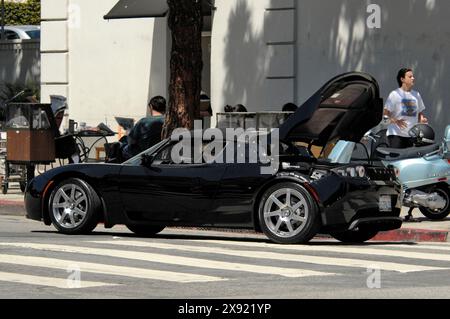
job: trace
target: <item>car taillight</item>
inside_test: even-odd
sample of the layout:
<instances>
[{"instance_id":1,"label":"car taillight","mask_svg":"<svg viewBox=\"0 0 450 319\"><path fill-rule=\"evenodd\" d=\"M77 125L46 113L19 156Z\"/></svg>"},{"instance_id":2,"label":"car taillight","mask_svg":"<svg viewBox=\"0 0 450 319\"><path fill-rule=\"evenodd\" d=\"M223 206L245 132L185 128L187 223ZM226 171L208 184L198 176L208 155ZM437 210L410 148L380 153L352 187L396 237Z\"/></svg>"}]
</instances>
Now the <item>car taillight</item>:
<instances>
[{"instance_id":1,"label":"car taillight","mask_svg":"<svg viewBox=\"0 0 450 319\"><path fill-rule=\"evenodd\" d=\"M400 173L400 170L398 168L394 168L394 172L396 177L399 177Z\"/></svg>"}]
</instances>

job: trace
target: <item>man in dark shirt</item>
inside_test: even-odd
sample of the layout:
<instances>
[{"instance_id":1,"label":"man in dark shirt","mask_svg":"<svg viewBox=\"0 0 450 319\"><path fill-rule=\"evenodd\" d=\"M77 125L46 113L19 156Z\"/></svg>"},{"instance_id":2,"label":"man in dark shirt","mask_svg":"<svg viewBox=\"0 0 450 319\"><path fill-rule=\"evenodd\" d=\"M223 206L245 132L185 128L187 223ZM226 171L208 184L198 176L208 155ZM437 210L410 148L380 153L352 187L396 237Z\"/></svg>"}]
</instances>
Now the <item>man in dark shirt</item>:
<instances>
[{"instance_id":1,"label":"man in dark shirt","mask_svg":"<svg viewBox=\"0 0 450 319\"><path fill-rule=\"evenodd\" d=\"M148 105L150 112L150 116L143 118L137 122L128 135L128 145L125 146L123 150L123 154L125 158L130 158L142 152L161 141L161 133L164 122L166 109L166 100L161 96L155 96L150 101Z\"/></svg>"}]
</instances>

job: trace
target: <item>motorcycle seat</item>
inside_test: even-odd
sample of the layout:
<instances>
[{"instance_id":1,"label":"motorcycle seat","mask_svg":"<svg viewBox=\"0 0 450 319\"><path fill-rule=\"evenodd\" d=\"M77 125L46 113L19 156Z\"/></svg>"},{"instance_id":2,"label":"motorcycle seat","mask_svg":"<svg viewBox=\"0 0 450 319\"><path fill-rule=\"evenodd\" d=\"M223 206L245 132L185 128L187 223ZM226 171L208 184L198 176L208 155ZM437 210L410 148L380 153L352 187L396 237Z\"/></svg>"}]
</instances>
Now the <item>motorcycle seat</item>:
<instances>
[{"instance_id":1,"label":"motorcycle seat","mask_svg":"<svg viewBox=\"0 0 450 319\"><path fill-rule=\"evenodd\" d=\"M425 155L439 150L440 144L434 144L428 146L414 147L403 149L392 148L380 147L376 149L376 154L379 158L384 160L393 161L405 159L417 158L425 156Z\"/></svg>"}]
</instances>

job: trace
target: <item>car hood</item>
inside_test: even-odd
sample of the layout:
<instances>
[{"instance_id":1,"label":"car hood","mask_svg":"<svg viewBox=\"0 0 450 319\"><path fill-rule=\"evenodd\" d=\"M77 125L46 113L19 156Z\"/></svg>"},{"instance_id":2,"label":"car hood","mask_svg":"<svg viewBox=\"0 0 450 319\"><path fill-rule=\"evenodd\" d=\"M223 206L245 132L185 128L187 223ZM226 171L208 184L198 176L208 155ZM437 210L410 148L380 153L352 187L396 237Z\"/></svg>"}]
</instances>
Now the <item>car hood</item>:
<instances>
[{"instance_id":1,"label":"car hood","mask_svg":"<svg viewBox=\"0 0 450 319\"><path fill-rule=\"evenodd\" d=\"M382 120L383 106L383 101L380 96L378 83L371 75L359 72L350 72L335 77L328 82L313 95L293 114L279 127L280 141L302 142L323 147L331 140L344 140L358 142L369 129L375 126Z\"/></svg>"}]
</instances>

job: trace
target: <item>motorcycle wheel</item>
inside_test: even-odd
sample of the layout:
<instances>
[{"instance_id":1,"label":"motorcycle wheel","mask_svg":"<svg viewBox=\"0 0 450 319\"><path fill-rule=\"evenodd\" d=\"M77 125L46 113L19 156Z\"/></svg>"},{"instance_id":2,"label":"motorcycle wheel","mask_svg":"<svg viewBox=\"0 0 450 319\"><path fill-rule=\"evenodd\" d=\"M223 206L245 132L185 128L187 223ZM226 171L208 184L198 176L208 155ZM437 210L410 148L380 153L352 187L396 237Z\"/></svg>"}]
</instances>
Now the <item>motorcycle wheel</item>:
<instances>
[{"instance_id":1,"label":"motorcycle wheel","mask_svg":"<svg viewBox=\"0 0 450 319\"><path fill-rule=\"evenodd\" d=\"M450 200L449 191L439 187L434 189L431 191L437 193L445 199L446 203L445 207L443 209L435 211L428 208L423 207L419 207L420 210L423 215L428 218L432 220L441 220L447 217L450 213Z\"/></svg>"}]
</instances>

